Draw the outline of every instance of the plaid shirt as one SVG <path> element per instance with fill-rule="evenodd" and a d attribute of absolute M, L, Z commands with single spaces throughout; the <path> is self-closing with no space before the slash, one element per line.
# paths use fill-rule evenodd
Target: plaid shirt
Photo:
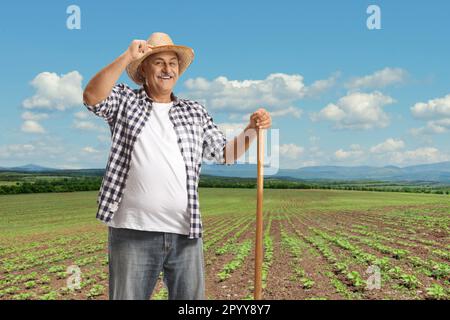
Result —
<path fill-rule="evenodd" d="M 98 208 L 96 218 L 106 223 L 111 220 L 118 207 L 123 195 L 123 191 L 125 187 L 130 166 L 130 162 L 134 144 L 150 115 L 152 108 L 152 100 L 147 94 L 144 88 L 132 89 L 124 84 L 118 84 L 113 87 L 111 94 L 104 100 L 93 106 L 83 103 L 87 108 L 98 116 L 103 118 L 108 122 L 112 137 L 112 143 L 106 168 L 97 200 Z M 169 116 L 178 139 L 178 144 L 185 163 L 187 182 L 188 208 L 190 219 L 190 226 L 189 239 L 202 237 L 202 225 L 199 207 L 198 184 L 200 175 L 202 160 L 213 161 L 220 164 L 224 164 L 224 149 L 227 141 L 225 136 L 217 127 L 213 120 L 204 107 L 195 101 L 178 98 L 172 94 L 173 105 L 169 111 Z"/>

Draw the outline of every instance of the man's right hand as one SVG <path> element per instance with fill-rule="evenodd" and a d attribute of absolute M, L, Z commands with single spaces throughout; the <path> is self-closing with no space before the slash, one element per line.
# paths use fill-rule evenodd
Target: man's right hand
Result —
<path fill-rule="evenodd" d="M 128 49 L 113 62 L 98 72 L 88 83 L 83 93 L 83 101 L 89 105 L 95 105 L 107 98 L 111 92 L 113 87 L 129 63 L 141 58 L 147 53 L 152 51 L 152 47 L 144 40 L 133 40 Z"/>
<path fill-rule="evenodd" d="M 143 40 L 133 40 L 130 45 L 126 52 L 127 55 L 130 63 L 141 58 L 147 53 L 152 51 L 152 46 L 147 43 L 147 41 Z"/>

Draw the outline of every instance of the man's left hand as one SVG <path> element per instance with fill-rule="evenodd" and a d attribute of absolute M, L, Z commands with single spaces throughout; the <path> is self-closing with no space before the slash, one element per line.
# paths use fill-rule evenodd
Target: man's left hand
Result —
<path fill-rule="evenodd" d="M 263 108 L 260 108 L 250 116 L 250 122 L 248 128 L 252 128 L 257 129 L 257 128 L 262 129 L 266 129 L 270 128 L 272 123 L 270 113 Z"/>

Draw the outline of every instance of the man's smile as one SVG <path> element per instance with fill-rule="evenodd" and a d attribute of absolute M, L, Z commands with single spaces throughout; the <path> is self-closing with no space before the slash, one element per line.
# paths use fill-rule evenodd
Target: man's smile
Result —
<path fill-rule="evenodd" d="M 163 76 L 158 76 L 159 79 L 168 80 L 172 79 L 173 77 L 169 75 L 165 75 Z"/>

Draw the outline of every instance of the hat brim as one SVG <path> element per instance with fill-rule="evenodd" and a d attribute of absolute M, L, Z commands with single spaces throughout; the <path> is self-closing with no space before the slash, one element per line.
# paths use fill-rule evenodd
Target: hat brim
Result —
<path fill-rule="evenodd" d="M 138 70 L 139 66 L 145 59 L 154 54 L 161 52 L 171 51 L 176 53 L 178 57 L 179 61 L 179 75 L 180 77 L 189 66 L 192 62 L 194 58 L 194 52 L 192 48 L 184 46 L 174 45 L 164 45 L 160 46 L 153 47 L 151 52 L 148 53 L 139 59 L 132 62 L 126 67 L 127 74 L 135 83 L 139 85 L 143 85 L 143 78 L 139 77 Z"/>

